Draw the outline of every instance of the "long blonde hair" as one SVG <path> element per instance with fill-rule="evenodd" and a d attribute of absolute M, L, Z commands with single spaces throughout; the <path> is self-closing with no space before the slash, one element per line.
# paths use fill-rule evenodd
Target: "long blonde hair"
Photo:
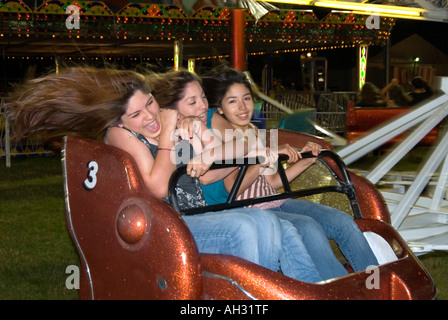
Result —
<path fill-rule="evenodd" d="M 60 139 L 65 135 L 75 135 L 95 139 L 105 131 L 107 127 L 119 122 L 122 115 L 126 112 L 128 100 L 138 89 L 149 94 L 149 89 L 144 76 L 133 71 L 112 69 L 113 68 L 96 68 L 85 66 L 63 68 L 59 73 L 51 73 L 15 86 L 14 90 L 7 96 L 5 107 L 6 113 L 11 124 L 13 140 L 18 140 L 28 137 L 40 137 L 47 146 L 56 142 L 56 149 Z"/>

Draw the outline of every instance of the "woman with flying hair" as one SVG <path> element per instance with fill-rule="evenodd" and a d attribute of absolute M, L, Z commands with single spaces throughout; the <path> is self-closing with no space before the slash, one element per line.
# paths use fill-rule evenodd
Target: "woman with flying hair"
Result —
<path fill-rule="evenodd" d="M 129 153 L 135 161 L 147 188 L 155 195 L 164 199 L 168 193 L 168 182 L 177 165 L 170 160 L 170 153 L 164 150 L 175 150 L 175 140 L 173 136 L 178 128 L 183 128 L 180 138 L 184 141 L 193 134 L 187 118 L 181 120 L 176 110 L 159 110 L 159 105 L 152 95 L 144 76 L 132 71 L 77 66 L 63 69 L 58 73 L 52 73 L 16 86 L 8 96 L 5 107 L 6 113 L 11 123 L 12 137 L 17 140 L 28 137 L 39 137 L 54 150 L 60 148 L 62 136 L 69 135 L 97 139 L 104 135 L 106 131 L 105 143 L 119 148 Z M 276 271 L 276 262 L 281 246 L 279 222 L 277 218 L 258 209 L 246 209 L 241 208 L 195 215 L 182 216 L 189 228 L 196 242 L 199 252 L 234 255 Z M 195 189 L 197 179 L 210 164 L 190 163 L 188 167 L 189 176 L 180 187 L 195 193 L 190 196 L 200 203 L 202 194 L 200 190 Z M 257 210 L 258 221 L 247 214 L 248 210 Z M 259 246 L 259 237 L 264 238 L 263 247 Z M 259 228 L 263 226 L 262 237 Z"/>

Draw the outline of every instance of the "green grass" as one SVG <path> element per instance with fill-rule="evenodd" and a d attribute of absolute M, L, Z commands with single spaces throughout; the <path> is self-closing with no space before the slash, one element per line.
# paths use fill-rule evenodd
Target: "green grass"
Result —
<path fill-rule="evenodd" d="M 0 299 L 29 300 L 41 299 L 46 300 L 69 300 L 78 299 L 77 291 L 66 289 L 65 282 L 68 276 L 65 272 L 68 265 L 80 265 L 78 257 L 66 228 L 65 213 L 60 159 L 58 155 L 50 157 L 33 157 L 13 158 L 11 167 L 6 169 L 4 159 L 0 164 L 0 294 Z M 433 276 L 439 291 L 439 299 L 444 300 L 448 299 L 448 252 L 435 252 L 419 258 Z"/>
<path fill-rule="evenodd" d="M 66 228 L 60 157 L 45 157 L 13 158 L 11 168 L 6 168 L 4 161 L 0 167 L 0 204 L 0 299 L 15 299 L 19 300 L 38 299 L 78 299 L 77 290 L 68 290 L 65 285 L 65 281 L 68 276 L 64 271 L 68 265 L 81 265 Z"/>
<path fill-rule="evenodd" d="M 429 272 L 433 278 L 435 283 L 438 290 L 438 300 L 448 300 L 448 279 L 446 275 L 448 274 L 448 252 L 433 252 L 420 257 L 419 256 L 420 260 Z"/>

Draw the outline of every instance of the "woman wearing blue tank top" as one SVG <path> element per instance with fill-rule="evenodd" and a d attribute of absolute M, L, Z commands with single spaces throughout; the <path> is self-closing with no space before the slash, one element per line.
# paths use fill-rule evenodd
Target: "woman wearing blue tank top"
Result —
<path fill-rule="evenodd" d="M 272 203 L 264 203 L 263 206 L 276 213 L 279 218 L 292 222 L 300 234 L 309 253 L 322 275 L 329 270 L 344 273 L 344 268 L 335 258 L 322 260 L 322 252 L 327 252 L 327 256 L 331 255 L 331 248 L 327 239 L 334 239 L 355 271 L 365 270 L 369 266 L 379 264 L 366 239 L 350 215 L 331 207 L 305 200 L 288 199 Z M 233 69 L 225 69 L 203 78 L 203 82 L 210 104 L 231 123 L 236 132 L 248 136 L 253 135 L 252 141 L 257 141 L 258 130 L 250 122 L 254 109 L 254 104 L 251 87 L 245 74 Z M 276 193 L 275 189 L 281 187 L 279 174 L 266 167 L 260 166 L 252 166 L 247 173 L 246 190 L 240 187 L 240 197 L 245 198 L 252 197 L 253 192 L 260 192 L 260 185 L 264 188 L 271 188 L 271 194 Z M 288 145 L 278 146 L 279 153 L 287 154 L 292 165 L 285 172 L 290 181 L 299 175 L 316 161 L 317 158 L 301 159 L 297 151 Z M 316 157 L 320 151 L 320 145 L 309 142 L 301 151 L 311 151 Z M 233 173 L 226 178 L 234 182 L 235 177 Z"/>

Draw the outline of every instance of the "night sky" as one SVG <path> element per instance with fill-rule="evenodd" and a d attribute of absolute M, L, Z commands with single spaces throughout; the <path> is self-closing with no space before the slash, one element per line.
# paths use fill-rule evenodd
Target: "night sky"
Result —
<path fill-rule="evenodd" d="M 448 54 L 448 23 L 411 20 L 397 19 L 396 23 L 392 30 L 391 44 L 394 44 L 402 40 L 415 33 L 416 33 L 429 42 L 447 54 Z"/>
<path fill-rule="evenodd" d="M 416 33 L 442 51 L 448 55 L 448 23 L 413 20 L 397 19 L 393 28 L 392 27 L 390 45 L 392 46 L 397 43 Z M 328 61 L 328 85 L 330 90 L 337 91 L 348 91 L 352 90 L 350 82 L 353 80 L 349 70 L 357 67 L 357 48 L 349 48 L 347 49 L 339 49 L 319 51 L 317 53 L 319 57 L 326 57 Z M 275 77 L 283 78 L 285 86 L 292 82 L 301 85 L 300 63 L 300 58 L 298 54 L 282 54 L 273 57 L 274 73 Z M 383 47 L 379 46 L 370 46 L 368 54 L 370 58 L 375 56 L 383 51 Z M 260 65 L 261 61 L 255 62 Z M 252 72 L 257 73 L 257 69 Z M 258 69 L 258 66 L 253 68 Z M 380 83 L 379 86 L 384 85 Z M 260 57 L 259 60 L 264 58 Z"/>

